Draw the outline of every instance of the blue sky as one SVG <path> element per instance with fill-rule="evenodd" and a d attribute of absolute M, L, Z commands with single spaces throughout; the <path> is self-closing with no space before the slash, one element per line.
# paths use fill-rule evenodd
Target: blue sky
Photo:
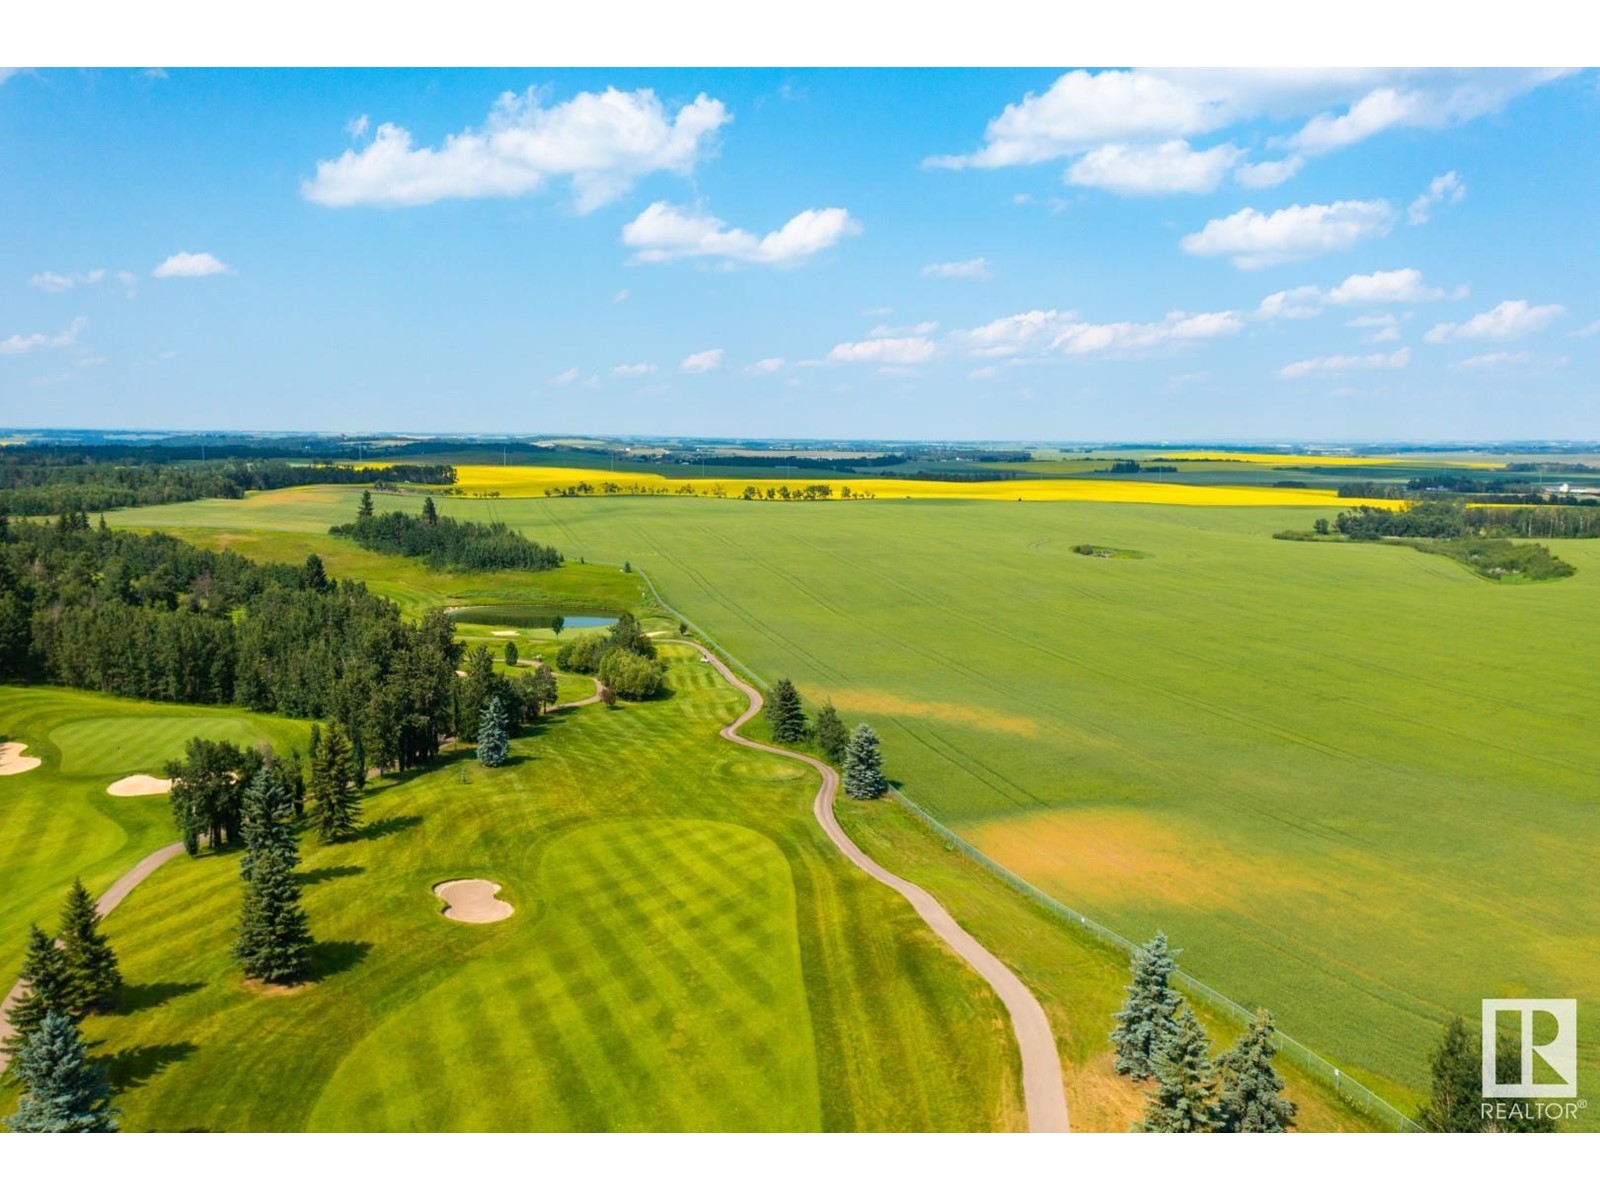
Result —
<path fill-rule="evenodd" d="M 0 425 L 919 438 L 1164 439 L 1600 438 L 1600 214 L 1599 90 L 1594 75 L 1535 72 L 762 71 L 590 70 L 54 71 L 9 73 L 0 94 Z"/>

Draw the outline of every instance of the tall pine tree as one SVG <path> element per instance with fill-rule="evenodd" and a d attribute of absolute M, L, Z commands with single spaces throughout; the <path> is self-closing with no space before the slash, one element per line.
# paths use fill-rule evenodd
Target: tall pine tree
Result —
<path fill-rule="evenodd" d="M 116 1111 L 110 1103 L 110 1090 L 104 1069 L 88 1058 L 85 1042 L 76 1024 L 60 1011 L 51 1010 L 21 1044 L 9 1070 L 24 1091 L 15 1112 L 3 1122 L 9 1131 L 27 1133 L 116 1132 Z"/>
<path fill-rule="evenodd" d="M 1296 1106 L 1283 1095 L 1284 1083 L 1272 1064 L 1277 1049 L 1273 1043 L 1275 1027 L 1271 1013 L 1258 1009 L 1252 1022 L 1235 1046 L 1217 1061 L 1221 1093 L 1219 1129 L 1224 1132 L 1285 1132 L 1293 1126 Z"/>
<path fill-rule="evenodd" d="M 100 918 L 93 898 L 78 878 L 71 887 L 63 910 L 60 939 L 65 960 L 71 1006 L 78 1013 L 110 1010 L 123 983 L 117 957 L 104 934 L 98 929 Z"/>
<path fill-rule="evenodd" d="M 807 724 L 800 695 L 789 679 L 783 678 L 776 681 L 767 698 L 767 717 L 774 740 L 781 743 L 798 743 L 807 736 Z"/>
<path fill-rule="evenodd" d="M 484 767 L 496 768 L 504 765 L 509 756 L 508 723 L 504 708 L 498 696 L 492 696 L 483 708 L 479 724 L 477 742 L 477 758 Z"/>
<path fill-rule="evenodd" d="M 241 878 L 249 882 L 260 859 L 269 854 L 284 853 L 298 863 L 292 808 L 292 798 L 280 779 L 270 770 L 263 768 L 252 776 L 244 792 L 241 815 L 242 836 L 245 848 L 240 865 Z"/>
<path fill-rule="evenodd" d="M 6 1042 L 6 1048 L 15 1054 L 25 1042 L 26 1038 L 40 1028 L 46 1016 L 52 1012 L 70 1014 L 72 1010 L 73 987 L 64 950 L 56 940 L 35 925 L 30 928 L 28 946 L 20 978 L 21 994 L 8 1013 L 13 1032 Z"/>
<path fill-rule="evenodd" d="M 849 735 L 832 702 L 827 700 L 818 710 L 814 725 L 815 738 L 819 748 L 828 760 L 837 763 L 841 761 L 849 742 Z"/>
<path fill-rule="evenodd" d="M 1209 1040 L 1191 1011 L 1186 1006 L 1178 1014 L 1173 1032 L 1158 1047 L 1153 1062 L 1157 1083 L 1140 1128 L 1145 1132 L 1198 1133 L 1215 1131 L 1218 1121 L 1218 1083 L 1210 1058 Z"/>
<path fill-rule="evenodd" d="M 301 903 L 301 889 L 294 872 L 298 860 L 291 847 L 266 849 L 249 855 L 254 860 L 245 887 L 239 934 L 234 953 L 246 976 L 270 983 L 289 983 L 302 979 L 308 971 L 310 949 L 313 943 L 308 920 Z"/>
<path fill-rule="evenodd" d="M 886 791 L 888 786 L 882 770 L 882 756 L 878 736 L 869 725 L 862 723 L 854 731 L 846 748 L 842 772 L 845 790 L 850 797 L 861 800 L 875 799 Z"/>
<path fill-rule="evenodd" d="M 1169 951 L 1166 936 L 1158 932 L 1153 939 L 1136 950 L 1132 956 L 1131 977 L 1124 1006 L 1116 1015 L 1116 1024 L 1110 1039 L 1116 1047 L 1115 1068 L 1118 1074 L 1129 1075 L 1135 1080 L 1149 1079 L 1154 1073 L 1154 1058 L 1159 1047 L 1175 1030 L 1175 1018 L 1182 998 L 1170 984 L 1170 977 L 1176 968 L 1174 952 Z"/>
<path fill-rule="evenodd" d="M 340 726 L 333 724 L 319 739 L 312 755 L 310 792 L 320 842 L 329 843 L 348 837 L 358 826 L 361 807 L 351 755 L 351 745 Z"/>

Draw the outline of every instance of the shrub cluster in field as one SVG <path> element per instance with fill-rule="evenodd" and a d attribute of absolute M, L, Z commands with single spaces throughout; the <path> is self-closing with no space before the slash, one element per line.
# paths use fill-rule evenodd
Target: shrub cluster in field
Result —
<path fill-rule="evenodd" d="M 483 524 L 439 516 L 432 497 L 426 497 L 420 517 L 397 511 L 375 515 L 370 493 L 363 492 L 356 522 L 331 527 L 330 534 L 349 538 L 365 548 L 382 553 L 422 558 L 430 568 L 477 571 L 502 569 L 547 570 L 560 566 L 563 560 L 557 549 L 534 542 L 502 523 Z"/>
<path fill-rule="evenodd" d="M 583 634 L 563 644 L 557 654 L 557 665 L 563 670 L 597 676 L 603 686 L 617 697 L 632 700 L 646 700 L 659 692 L 666 669 L 657 659 L 657 649 L 631 614 L 624 614 L 608 633 L 594 632 Z"/>

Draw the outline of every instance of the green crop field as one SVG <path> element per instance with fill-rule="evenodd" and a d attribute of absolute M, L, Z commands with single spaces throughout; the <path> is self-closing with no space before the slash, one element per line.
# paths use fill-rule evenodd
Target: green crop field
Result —
<path fill-rule="evenodd" d="M 844 862 L 810 818 L 814 776 L 716 737 L 743 701 L 688 649 L 671 646 L 668 698 L 611 710 L 596 706 L 551 716 L 514 744 L 511 765 L 488 772 L 461 750 L 439 768 L 376 782 L 367 795 L 365 836 L 333 847 L 305 846 L 306 904 L 316 938 L 315 982 L 285 991 L 246 985 L 229 955 L 240 895 L 236 856 L 174 860 L 141 885 L 105 923 L 130 985 L 122 1013 L 88 1020 L 86 1031 L 109 1061 L 127 1129 L 426 1130 L 1006 1129 L 1021 1123 L 1016 1053 L 998 1001 L 893 894 Z M 474 926 L 443 919 L 433 884 L 471 876 L 495 880 L 516 912 L 502 923 Z"/>

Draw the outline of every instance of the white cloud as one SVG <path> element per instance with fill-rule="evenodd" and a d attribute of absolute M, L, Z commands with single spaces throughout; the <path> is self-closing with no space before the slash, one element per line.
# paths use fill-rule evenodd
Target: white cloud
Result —
<path fill-rule="evenodd" d="M 1389 271 L 1380 271 L 1365 275 L 1351 275 L 1327 293 L 1325 297 L 1328 303 L 1338 305 L 1381 304 L 1425 302 L 1442 298 L 1445 294 L 1443 289 L 1424 284 L 1422 273 L 1414 267 Z"/>
<path fill-rule="evenodd" d="M 1230 335 L 1245 327 L 1242 319 L 1231 311 L 1191 314 L 1180 311 L 1169 312 L 1160 322 L 1139 323 L 1131 322 L 1098 323 L 1085 322 L 1074 311 L 1035 310 L 998 319 L 952 336 L 954 342 L 973 356 L 986 358 L 1055 353 L 1071 356 L 1099 353 L 1124 354 L 1157 349 L 1171 344 Z"/>
<path fill-rule="evenodd" d="M 1495 352 L 1471 357 L 1458 361 L 1455 365 L 1459 368 L 1469 370 L 1481 370 L 1513 365 L 1526 365 L 1536 361 L 1536 356 L 1528 352 Z"/>
<path fill-rule="evenodd" d="M 1425 336 L 1425 340 L 1434 343 L 1474 339 L 1513 340 L 1541 331 L 1564 312 L 1564 307 L 1558 304 L 1531 306 L 1524 300 L 1508 300 L 1464 322 L 1436 324 Z"/>
<path fill-rule="evenodd" d="M 870 338 L 862 341 L 841 343 L 833 347 L 827 357 L 827 361 L 839 363 L 873 363 L 895 365 L 907 365 L 925 362 L 932 358 L 936 351 L 935 343 L 924 336 Z"/>
<path fill-rule="evenodd" d="M 1285 142 L 1300 154 L 1322 154 L 1392 127 L 1443 128 L 1500 110 L 1515 97 L 1555 79 L 1564 72 L 1540 70 L 1376 70 L 1372 69 L 1284 70 L 1142 70 L 1067 71 L 1042 94 L 1029 93 L 988 123 L 982 148 L 970 154 L 933 156 L 924 165 L 947 168 L 996 168 L 1042 162 L 1085 152 L 1109 143 L 1164 142 L 1210 133 L 1244 121 L 1310 119 Z M 1271 172 L 1241 177 L 1246 186 L 1270 186 Z M 1293 169 L 1279 165 L 1283 181 Z"/>
<path fill-rule="evenodd" d="M 60 293 L 78 286 L 90 286 L 101 283 L 107 276 L 108 272 L 103 268 L 96 268 L 88 271 L 69 275 L 50 271 L 38 273 L 29 279 L 29 285 L 51 293 Z"/>
<path fill-rule="evenodd" d="M 939 329 L 939 321 L 924 321 L 913 325 L 901 326 L 877 325 L 868 332 L 868 338 L 881 338 L 915 336 L 925 336 L 933 333 Z"/>
<path fill-rule="evenodd" d="M 809 209 L 799 213 L 779 229 L 761 237 L 742 229 L 727 227 L 725 222 L 709 214 L 692 213 L 658 200 L 623 228 L 622 242 L 635 250 L 634 262 L 659 263 L 694 257 L 781 266 L 792 266 L 848 237 L 861 233 L 861 227 L 844 208 Z"/>
<path fill-rule="evenodd" d="M 1254 163 L 1242 162 L 1234 169 L 1234 179 L 1244 187 L 1260 189 L 1278 186 L 1296 174 L 1305 162 L 1299 155 L 1291 155 L 1279 160 Z"/>
<path fill-rule="evenodd" d="M 579 376 L 579 371 L 575 366 L 564 371 L 553 377 L 550 381 L 551 383 L 562 386 L 568 385 L 576 381 Z"/>
<path fill-rule="evenodd" d="M 1308 359 L 1289 364 L 1279 371 L 1279 376 L 1284 379 L 1296 379 L 1315 374 L 1339 373 L 1351 370 L 1386 369 L 1400 369 L 1406 367 L 1410 360 L 1410 347 L 1403 347 L 1389 354 L 1377 353 L 1363 356 L 1337 355 Z"/>
<path fill-rule="evenodd" d="M 1078 186 L 1093 187 L 1129 196 L 1187 193 L 1203 194 L 1213 192 L 1244 152 L 1228 142 L 1202 151 L 1193 150 L 1186 140 L 1176 139 L 1153 145 L 1132 145 L 1113 143 L 1098 147 L 1072 163 L 1063 176 L 1065 182 Z"/>
<path fill-rule="evenodd" d="M 625 302 L 630 297 L 630 291 L 625 288 L 615 292 L 611 298 L 611 304 L 617 304 Z"/>
<path fill-rule="evenodd" d="M 346 131 L 352 139 L 359 140 L 365 136 L 370 126 L 370 122 L 368 114 L 363 113 L 347 122 L 345 126 Z"/>
<path fill-rule="evenodd" d="M 578 211 L 589 212 L 624 195 L 642 177 L 663 170 L 687 175 L 711 149 L 715 132 L 732 118 L 722 103 L 703 94 L 671 115 L 651 90 L 585 92 L 547 109 L 535 88 L 518 95 L 507 91 L 498 98 L 483 127 L 449 135 L 439 147 L 416 147 L 408 130 L 390 123 L 380 124 L 370 144 L 317 163 L 315 178 L 302 182 L 302 193 L 310 202 L 337 207 L 356 205 L 403 206 L 428 204 L 447 198 L 514 197 L 535 191 L 550 177 L 569 178 Z"/>
<path fill-rule="evenodd" d="M 642 362 L 633 364 L 620 364 L 613 368 L 613 374 L 622 377 L 637 377 L 653 374 L 657 371 L 656 364 Z"/>
<path fill-rule="evenodd" d="M 1226 217 L 1209 220 L 1203 229 L 1182 238 L 1180 244 L 1187 253 L 1200 256 L 1228 255 L 1239 269 L 1253 269 L 1347 249 L 1364 240 L 1388 235 L 1396 220 L 1393 208 L 1385 201 L 1344 200 L 1328 204 L 1294 205 L 1266 214 L 1247 207 Z"/>
<path fill-rule="evenodd" d="M 992 365 L 974 368 L 967 373 L 967 379 L 972 380 L 984 380 L 996 377 L 999 373 L 999 367 Z"/>
<path fill-rule="evenodd" d="M 785 360 L 780 357 L 769 357 L 752 364 L 746 368 L 746 374 L 758 376 L 772 374 L 778 371 L 784 366 Z"/>
<path fill-rule="evenodd" d="M 1371 331 L 1363 336 L 1362 341 L 1380 343 L 1400 340 L 1400 318 L 1390 313 L 1359 316 L 1344 323 L 1346 327 Z"/>
<path fill-rule="evenodd" d="M 1322 290 L 1312 284 L 1273 293 L 1262 299 L 1255 316 L 1263 320 L 1284 319 L 1304 319 L 1314 317 L 1322 311 L 1323 295 Z"/>
<path fill-rule="evenodd" d="M 982 280 L 992 279 L 995 275 L 992 266 L 985 257 L 979 257 L 974 259 L 931 264 L 922 268 L 921 275 L 925 278 Z"/>
<path fill-rule="evenodd" d="M 1458 204 L 1466 197 L 1466 187 L 1461 181 L 1457 172 L 1453 170 L 1433 178 L 1428 188 L 1417 197 L 1408 208 L 1408 221 L 1413 225 L 1425 223 L 1430 219 L 1432 208 L 1439 204 Z"/>
<path fill-rule="evenodd" d="M 10 356 L 28 353 L 37 349 L 58 349 L 73 345 L 88 325 L 87 319 L 81 316 L 75 318 L 66 329 L 56 334 L 35 333 L 27 335 L 13 334 L 0 341 L 0 355 Z"/>
<path fill-rule="evenodd" d="M 233 274 L 233 269 L 208 252 L 195 253 L 179 252 L 168 258 L 153 269 L 152 276 L 158 278 L 201 277 L 219 274 Z"/>
<path fill-rule="evenodd" d="M 684 358 L 680 364 L 680 368 L 683 372 L 693 374 L 704 373 L 720 368 L 724 357 L 724 350 L 720 348 L 715 348 L 691 354 Z"/>
<path fill-rule="evenodd" d="M 1598 319 L 1578 330 L 1574 331 L 1573 336 L 1585 338 L 1600 335 L 1600 319 Z"/>

